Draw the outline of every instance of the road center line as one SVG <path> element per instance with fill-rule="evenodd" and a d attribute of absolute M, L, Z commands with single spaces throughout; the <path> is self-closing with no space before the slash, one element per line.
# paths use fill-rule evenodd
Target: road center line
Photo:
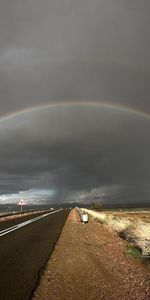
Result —
<path fill-rule="evenodd" d="M 20 228 L 32 223 L 46 217 L 50 215 L 58 212 L 62 210 L 63 209 L 58 209 L 60 210 L 57 210 L 47 213 L 43 215 L 41 215 L 37 217 L 33 218 L 29 220 L 18 224 L 8 228 L 1 231 L 0 232 L 0 237 L 5 235 Z"/>

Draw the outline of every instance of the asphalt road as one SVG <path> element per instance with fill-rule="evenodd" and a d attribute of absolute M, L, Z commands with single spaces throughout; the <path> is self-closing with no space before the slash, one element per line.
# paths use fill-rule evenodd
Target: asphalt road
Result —
<path fill-rule="evenodd" d="M 65 210 L 62 210 L 37 219 L 33 222 L 28 222 L 32 218 L 32 221 L 36 217 L 44 215 L 45 213 L 18 218 L 13 220 L 0 223 L 0 295 L 0 299 L 5 300 L 26 300 L 30 298 L 38 282 L 39 277 L 43 269 L 53 250 L 55 244 L 62 230 L 64 224 L 69 212 Z M 20 226 L 19 223 L 27 222 L 24 226 Z M 10 230 L 10 228 L 14 228 L 16 230 Z M 4 235 L 1 233 L 7 233 Z"/>

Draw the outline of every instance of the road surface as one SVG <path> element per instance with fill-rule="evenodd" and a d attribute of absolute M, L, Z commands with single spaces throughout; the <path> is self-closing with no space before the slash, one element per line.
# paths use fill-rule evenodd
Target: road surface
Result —
<path fill-rule="evenodd" d="M 0 299 L 7 300 L 26 300 L 30 298 L 37 284 L 40 273 L 52 253 L 54 246 L 61 232 L 66 219 L 68 215 L 68 211 L 62 210 L 53 212 L 27 216 L 0 223 Z"/>

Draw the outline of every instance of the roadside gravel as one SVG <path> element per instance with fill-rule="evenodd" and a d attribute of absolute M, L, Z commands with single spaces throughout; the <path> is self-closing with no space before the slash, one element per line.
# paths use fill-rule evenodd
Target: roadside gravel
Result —
<path fill-rule="evenodd" d="M 55 249 L 47 265 L 45 272 L 41 278 L 39 286 L 35 292 L 33 299 L 36 300 L 82 300 L 86 299 L 93 300 L 150 300 L 150 272 L 139 260 L 128 257 L 126 249 L 127 242 L 123 240 L 116 235 L 110 232 L 101 224 L 91 219 L 88 224 L 81 224 L 77 212 L 72 210 L 66 222 L 61 235 L 55 247 Z"/>

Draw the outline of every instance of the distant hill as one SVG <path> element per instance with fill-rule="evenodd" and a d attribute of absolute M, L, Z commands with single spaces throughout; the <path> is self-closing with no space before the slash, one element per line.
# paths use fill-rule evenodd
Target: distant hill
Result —
<path fill-rule="evenodd" d="M 60 204 L 52 203 L 54 204 L 40 205 L 24 205 L 23 207 L 23 211 L 35 210 L 39 210 L 43 209 L 46 210 L 52 208 L 56 208 L 54 209 L 61 208 L 67 208 L 71 207 L 72 208 L 77 206 L 80 207 L 89 207 L 89 205 L 83 205 L 79 203 L 58 203 Z M 20 206 L 17 204 L 0 204 L 0 213 L 6 213 L 19 212 L 20 210 Z"/>
<path fill-rule="evenodd" d="M 69 203 L 69 202 L 67 203 L 55 203 L 44 205 L 27 205 L 23 206 L 23 211 L 38 210 L 42 210 L 40 209 L 46 210 L 52 208 L 58 209 L 59 208 L 73 208 L 77 206 L 82 208 L 83 207 L 89 208 L 91 205 L 92 204 L 87 204 L 75 202 Z M 148 202 L 144 202 L 138 203 L 140 202 L 116 203 L 109 203 L 103 204 L 103 208 L 106 209 L 131 209 L 140 208 L 138 209 L 145 208 L 150 208 L 150 201 Z M 17 204 L 0 204 L 0 214 L 3 213 L 5 213 L 20 212 L 20 206 Z M 98 203 L 97 201 L 96 203 Z"/>

